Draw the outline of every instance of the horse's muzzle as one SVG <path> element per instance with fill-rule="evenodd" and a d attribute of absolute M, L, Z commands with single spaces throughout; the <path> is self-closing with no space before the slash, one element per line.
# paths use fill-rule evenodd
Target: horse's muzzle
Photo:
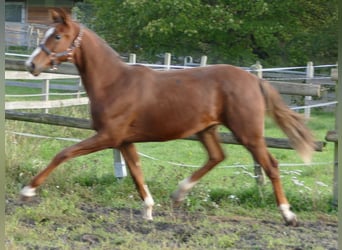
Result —
<path fill-rule="evenodd" d="M 40 72 L 39 73 L 36 69 L 36 65 L 33 62 L 28 60 L 28 61 L 25 62 L 26 69 L 33 75 L 36 76 L 38 76 Z"/>

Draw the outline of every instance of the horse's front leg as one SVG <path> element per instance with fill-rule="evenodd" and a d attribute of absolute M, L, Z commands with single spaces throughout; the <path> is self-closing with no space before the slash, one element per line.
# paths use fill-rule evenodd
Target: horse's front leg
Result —
<path fill-rule="evenodd" d="M 143 174 L 141 168 L 140 160 L 135 147 L 134 144 L 126 144 L 122 146 L 121 145 L 120 150 L 128 166 L 131 175 L 136 186 L 138 192 L 140 196 L 144 203 L 143 216 L 144 219 L 149 220 L 153 220 L 152 214 L 152 210 L 154 203 L 153 199 L 146 184 L 144 183 L 144 179 Z"/>
<path fill-rule="evenodd" d="M 62 163 L 72 158 L 79 156 L 84 155 L 104 149 L 110 146 L 108 143 L 110 142 L 107 137 L 100 134 L 97 134 L 92 137 L 78 143 L 61 151 L 61 152 L 56 155 L 46 168 L 33 178 L 29 185 L 25 186 L 20 193 L 23 198 L 27 198 L 32 197 L 36 195 L 36 188 L 41 185 L 52 171 Z"/>

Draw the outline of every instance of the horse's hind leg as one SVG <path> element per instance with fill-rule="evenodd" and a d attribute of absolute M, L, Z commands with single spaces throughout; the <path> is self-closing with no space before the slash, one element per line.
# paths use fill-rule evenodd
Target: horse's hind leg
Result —
<path fill-rule="evenodd" d="M 35 191 L 38 186 L 41 185 L 51 172 L 62 163 L 72 158 L 79 156 L 84 155 L 101 150 L 106 148 L 110 145 L 107 139 L 99 134 L 97 134 L 92 137 L 78 143 L 70 147 L 63 150 L 57 154 L 46 168 L 33 178 L 29 185 L 24 187 L 21 191 L 21 195 L 25 198 L 26 197 L 30 197 L 35 196 Z"/>
<path fill-rule="evenodd" d="M 251 142 L 245 144 L 247 149 L 250 151 L 253 156 L 255 161 L 260 164 L 271 181 L 273 188 L 277 204 L 284 219 L 287 225 L 297 226 L 297 222 L 296 215 L 290 210 L 290 206 L 286 197 L 283 190 L 279 174 L 278 163 L 271 155 L 267 150 L 265 142 L 263 138 L 258 138 L 260 139 L 255 139 Z"/>
<path fill-rule="evenodd" d="M 216 125 L 215 127 L 211 127 L 199 133 L 198 134 L 200 141 L 202 142 L 208 153 L 208 160 L 206 164 L 201 168 L 196 171 L 189 177 L 185 179 L 179 183 L 179 188 L 171 196 L 171 197 L 176 205 L 183 201 L 190 190 L 199 180 L 201 178 L 209 171 L 219 163 L 224 160 L 225 156 L 220 145 L 216 130 Z"/>
<path fill-rule="evenodd" d="M 153 199 L 148 189 L 147 185 L 144 184 L 144 179 L 138 154 L 134 145 L 135 144 L 126 144 L 119 148 L 127 164 L 132 178 L 135 183 L 136 187 L 141 198 L 144 202 L 144 206 L 143 217 L 144 219 L 151 220 L 153 219 L 152 214 L 152 208 L 154 204 L 154 203 Z"/>

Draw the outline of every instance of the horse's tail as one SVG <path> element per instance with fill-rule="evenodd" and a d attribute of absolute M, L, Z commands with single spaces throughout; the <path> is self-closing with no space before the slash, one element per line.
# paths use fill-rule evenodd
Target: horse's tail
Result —
<path fill-rule="evenodd" d="M 288 108 L 277 91 L 270 85 L 270 83 L 264 80 L 260 80 L 260 84 L 265 100 L 267 113 L 273 118 L 276 123 L 283 131 L 289 139 L 291 146 L 296 150 L 303 160 L 304 162 L 309 163 L 311 160 L 312 155 L 315 148 L 315 143 L 312 135 L 310 131 L 305 124 L 305 118 L 301 115 L 295 112 Z"/>

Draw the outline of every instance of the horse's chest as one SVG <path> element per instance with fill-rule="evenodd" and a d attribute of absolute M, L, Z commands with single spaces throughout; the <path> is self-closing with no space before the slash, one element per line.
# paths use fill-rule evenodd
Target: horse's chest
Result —
<path fill-rule="evenodd" d="M 127 114 L 129 114 L 129 106 L 118 103 L 108 102 L 92 102 L 90 106 L 93 127 L 95 130 L 99 130 L 106 127 L 114 127 L 121 126 L 127 118 Z"/>

